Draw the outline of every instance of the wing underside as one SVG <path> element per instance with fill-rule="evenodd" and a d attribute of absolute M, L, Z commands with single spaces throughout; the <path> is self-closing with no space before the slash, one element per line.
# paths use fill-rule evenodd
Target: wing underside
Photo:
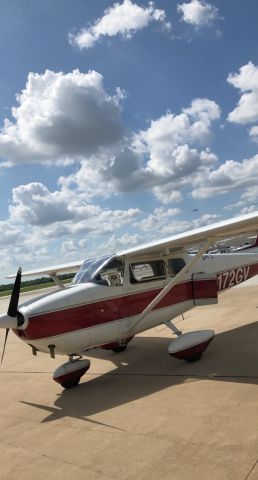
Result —
<path fill-rule="evenodd" d="M 166 253 L 168 253 L 179 250 L 185 250 L 195 246 L 199 247 L 203 244 L 211 239 L 213 244 L 223 239 L 234 238 L 248 234 L 250 235 L 257 234 L 258 226 L 258 212 L 253 212 L 253 213 L 239 217 L 237 217 L 217 223 L 172 236 L 159 241 L 150 243 L 137 247 L 119 252 L 117 256 L 132 257 L 136 257 Z"/>
<path fill-rule="evenodd" d="M 28 276 L 47 275 L 53 277 L 61 273 L 72 273 L 77 271 L 80 267 L 83 261 L 81 259 L 80 261 L 61 264 L 52 266 L 44 267 L 38 269 L 26 271 L 21 273 L 24 276 Z M 14 278 L 16 274 L 13 274 L 6 277 L 7 278 Z"/>

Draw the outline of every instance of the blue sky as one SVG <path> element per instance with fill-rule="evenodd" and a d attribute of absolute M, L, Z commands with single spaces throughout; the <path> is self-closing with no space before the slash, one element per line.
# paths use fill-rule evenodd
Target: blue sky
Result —
<path fill-rule="evenodd" d="M 128 0 L 112 1 L 57 0 L 40 2 L 36 0 L 1 0 L 0 33 L 1 74 L 0 79 L 0 176 L 1 198 L 0 211 L 1 279 L 20 265 L 25 269 L 59 263 L 119 249 L 186 230 L 257 209 L 258 195 L 257 179 L 258 175 L 258 72 L 257 29 L 258 5 L 256 0 L 246 2 L 190 0 L 186 1 L 157 0 L 153 2 Z"/>

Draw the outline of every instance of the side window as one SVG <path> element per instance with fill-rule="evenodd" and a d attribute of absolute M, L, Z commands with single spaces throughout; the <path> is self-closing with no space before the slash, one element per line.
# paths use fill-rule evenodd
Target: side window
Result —
<path fill-rule="evenodd" d="M 134 263 L 130 264 L 130 279 L 131 283 L 135 283 L 148 281 L 166 277 L 166 273 L 164 261 L 156 261 L 142 262 Z"/>
<path fill-rule="evenodd" d="M 168 259 L 168 264 L 170 269 L 173 273 L 175 275 L 181 271 L 183 269 L 186 264 L 184 259 L 182 258 L 174 258 L 172 259 Z"/>

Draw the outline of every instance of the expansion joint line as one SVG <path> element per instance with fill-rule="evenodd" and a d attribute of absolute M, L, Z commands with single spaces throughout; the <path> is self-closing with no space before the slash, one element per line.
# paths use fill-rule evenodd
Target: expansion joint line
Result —
<path fill-rule="evenodd" d="M 245 476 L 243 480 L 247 480 L 250 476 L 253 471 L 257 465 L 258 463 L 258 457 L 257 459 L 254 463 L 252 467 L 248 473 L 247 476 Z"/>

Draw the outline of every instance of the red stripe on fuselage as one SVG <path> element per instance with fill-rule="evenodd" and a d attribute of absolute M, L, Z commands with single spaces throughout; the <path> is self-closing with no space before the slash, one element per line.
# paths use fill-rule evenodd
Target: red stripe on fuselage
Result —
<path fill-rule="evenodd" d="M 43 313 L 29 318 L 28 327 L 24 330 L 14 330 L 17 335 L 27 340 L 33 340 L 51 337 L 108 323 L 121 319 L 138 315 L 143 311 L 162 289 L 162 288 L 143 292 L 135 293 L 115 298 L 102 300 L 97 302 L 69 308 L 53 312 Z M 193 283 L 191 280 L 177 285 L 164 297 L 154 310 L 161 309 L 191 300 L 199 298 L 215 298 L 217 294 L 214 288 L 214 280 L 197 279 L 193 282 L 198 284 L 198 288 L 193 288 Z M 258 264 L 249 265 L 247 280 L 258 273 Z M 219 284 L 218 277 L 222 272 L 217 272 L 217 290 L 219 290 Z M 245 267 L 239 267 L 231 270 L 237 270 Z M 233 285 L 226 284 L 225 289 Z"/>
<path fill-rule="evenodd" d="M 43 313 L 29 318 L 28 327 L 24 330 L 17 330 L 16 333 L 21 337 L 28 340 L 32 340 L 55 336 L 78 330 L 84 329 L 111 322 L 127 317 L 131 317 L 140 314 L 156 296 L 162 289 L 152 290 L 114 298 L 103 300 L 93 303 L 74 307 L 53 312 Z M 171 292 L 167 294 L 155 308 L 155 310 L 171 306 L 193 299 L 193 293 L 192 280 L 184 283 L 176 285 Z M 202 298 L 214 297 L 214 281 L 206 280 L 202 280 L 197 282 L 201 285 Z"/>

